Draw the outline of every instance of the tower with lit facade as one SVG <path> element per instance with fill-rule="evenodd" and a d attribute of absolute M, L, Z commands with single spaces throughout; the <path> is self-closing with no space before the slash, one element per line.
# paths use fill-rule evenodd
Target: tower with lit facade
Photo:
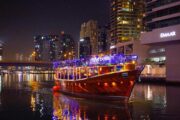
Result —
<path fill-rule="evenodd" d="M 58 57 L 59 55 L 58 59 L 61 60 L 71 60 L 75 58 L 75 42 L 71 35 L 69 34 L 65 34 L 63 31 L 60 36 L 60 44 L 59 49 L 58 53 L 59 51 L 58 55 L 59 53 Z"/>
<path fill-rule="evenodd" d="M 81 25 L 80 36 L 80 40 L 88 37 L 90 38 L 90 42 L 92 49 L 92 54 L 94 55 L 98 54 L 98 25 L 97 21 L 93 20 L 89 20 L 89 21 L 84 23 Z"/>
<path fill-rule="evenodd" d="M 88 37 L 84 37 L 86 38 L 81 39 L 79 43 L 79 58 L 89 58 L 91 55 L 92 50 L 90 42 L 90 38 Z"/>
<path fill-rule="evenodd" d="M 110 32 L 111 40 L 111 45 L 110 47 L 112 55 L 114 53 L 122 53 L 126 54 L 126 51 L 128 51 L 127 53 L 129 54 L 129 50 L 126 50 L 126 48 L 129 49 L 127 45 L 132 44 L 134 40 L 138 40 L 140 36 L 140 32 L 144 29 L 143 23 L 144 7 L 144 0 L 110 0 L 110 28 L 111 34 Z"/>
<path fill-rule="evenodd" d="M 35 48 L 34 46 L 35 52 L 35 60 L 38 61 L 53 61 L 57 60 L 58 54 L 58 36 L 56 35 L 39 35 L 37 36 L 34 37 L 34 42 Z"/>
<path fill-rule="evenodd" d="M 98 54 L 102 54 L 100 53 L 105 54 L 109 54 L 110 40 L 110 32 L 109 25 L 104 25 L 106 26 L 99 26 L 99 28 L 98 32 L 99 30 L 98 35 Z"/>

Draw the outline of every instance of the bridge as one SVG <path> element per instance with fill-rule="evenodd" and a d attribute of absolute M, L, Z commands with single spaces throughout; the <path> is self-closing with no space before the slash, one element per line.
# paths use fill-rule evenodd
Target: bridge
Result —
<path fill-rule="evenodd" d="M 8 61 L 0 61 L 0 66 L 4 67 L 13 66 L 26 67 L 26 66 L 37 67 L 43 67 L 52 68 L 53 67 L 53 63 L 51 62 L 36 62 L 38 61 L 30 62 L 22 62 Z"/>

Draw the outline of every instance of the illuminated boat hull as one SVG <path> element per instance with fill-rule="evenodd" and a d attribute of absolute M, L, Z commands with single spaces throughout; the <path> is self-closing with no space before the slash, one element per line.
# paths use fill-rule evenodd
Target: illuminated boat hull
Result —
<path fill-rule="evenodd" d="M 56 75 L 55 76 L 55 80 L 56 86 L 59 86 L 59 91 L 63 93 L 68 95 L 72 95 L 78 97 L 93 99 L 111 100 L 112 101 L 120 100 L 127 101 L 130 96 L 136 80 L 139 76 L 139 74 L 141 71 L 136 70 L 133 70 L 129 71 L 125 71 L 109 73 L 97 76 L 91 77 L 85 79 L 79 80 L 64 80 L 58 79 Z"/>

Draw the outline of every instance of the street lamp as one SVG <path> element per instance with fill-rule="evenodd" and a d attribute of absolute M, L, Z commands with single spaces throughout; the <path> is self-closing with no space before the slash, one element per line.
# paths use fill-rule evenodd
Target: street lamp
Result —
<path fill-rule="evenodd" d="M 34 61 L 35 60 L 36 52 L 34 50 L 30 56 L 31 57 L 31 61 Z"/>

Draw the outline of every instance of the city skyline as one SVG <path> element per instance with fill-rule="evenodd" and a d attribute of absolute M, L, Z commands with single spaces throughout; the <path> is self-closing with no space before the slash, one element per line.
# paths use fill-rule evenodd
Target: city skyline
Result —
<path fill-rule="evenodd" d="M 14 119 L 21 120 L 102 120 L 170 120 L 180 120 L 180 104 L 177 102 L 180 101 L 180 56 L 178 51 L 180 51 L 180 0 L 13 0 L 0 1 L 0 114 L 0 120 L 10 120 Z"/>
<path fill-rule="evenodd" d="M 76 1 L 72 0 L 64 1 L 66 0 L 60 1 L 56 0 L 50 1 L 21 1 L 5 1 L 1 2 L 0 7 L 0 17 L 1 15 L 0 24 L 0 40 L 4 42 L 4 56 L 5 60 L 10 60 L 15 59 L 15 53 L 23 54 L 26 56 L 30 55 L 33 50 L 33 36 L 37 35 L 56 34 L 60 34 L 62 30 L 66 33 L 71 34 L 76 41 L 80 40 L 79 39 L 79 33 L 81 24 L 86 21 L 90 19 L 96 19 L 99 23 L 103 25 L 108 23 L 109 15 L 109 0 L 94 0 L 88 1 L 80 0 Z"/>

